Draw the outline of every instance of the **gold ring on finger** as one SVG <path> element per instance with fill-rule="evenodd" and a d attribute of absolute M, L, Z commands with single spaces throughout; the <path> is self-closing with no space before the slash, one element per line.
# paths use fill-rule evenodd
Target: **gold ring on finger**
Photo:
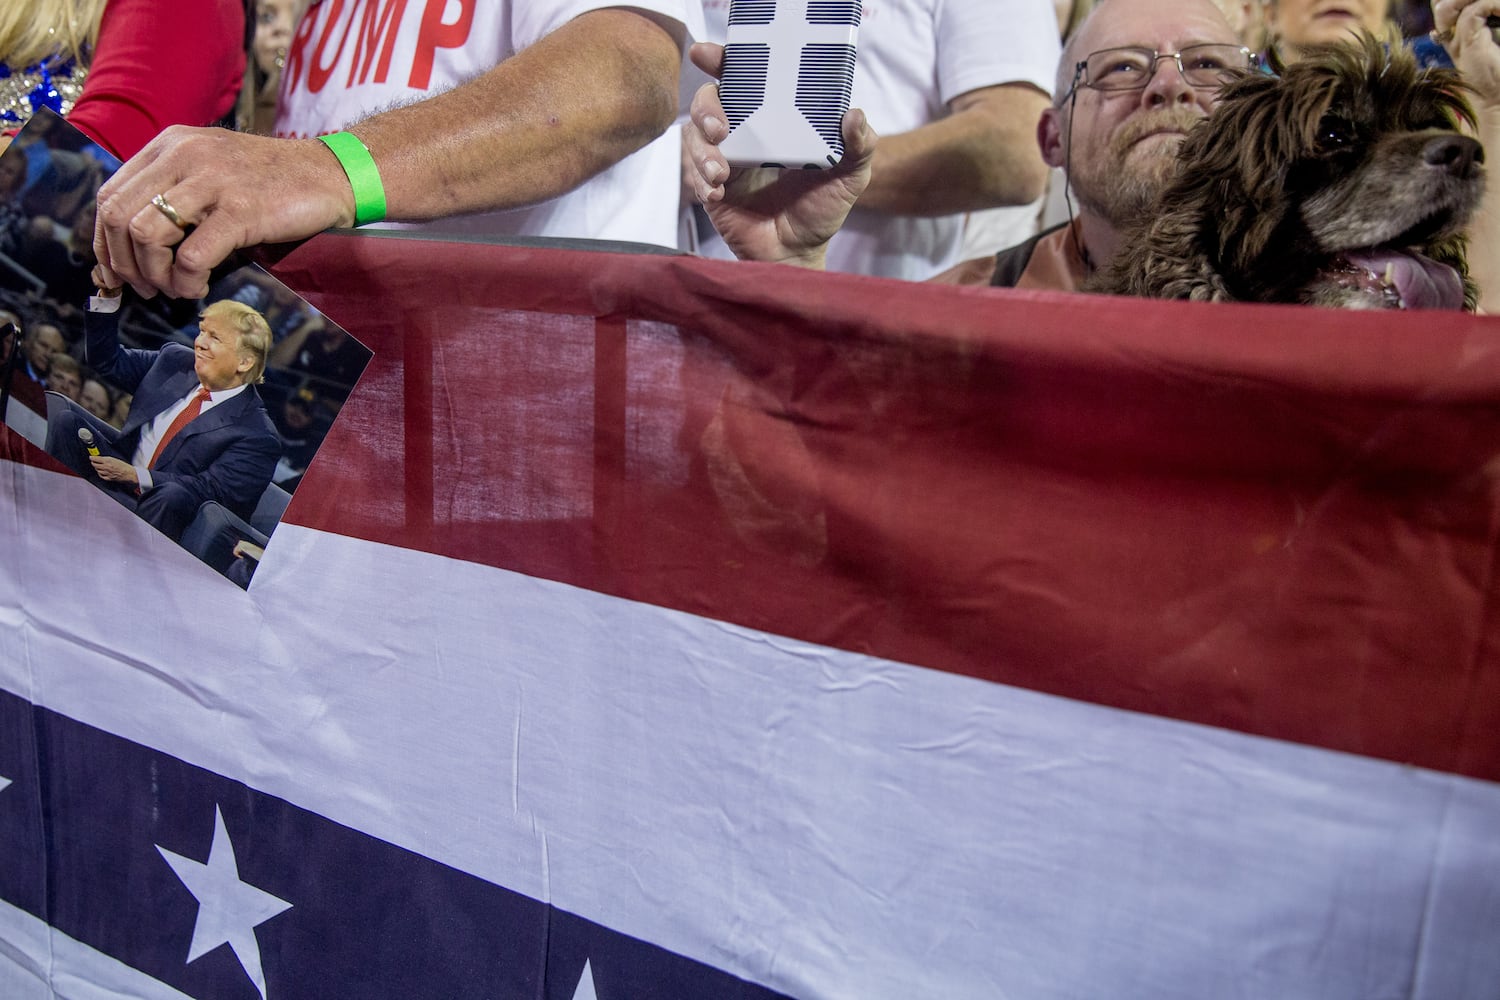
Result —
<path fill-rule="evenodd" d="M 189 227 L 178 212 L 167 200 L 163 194 L 157 194 L 151 200 L 151 204 L 175 226 L 185 232 Z"/>

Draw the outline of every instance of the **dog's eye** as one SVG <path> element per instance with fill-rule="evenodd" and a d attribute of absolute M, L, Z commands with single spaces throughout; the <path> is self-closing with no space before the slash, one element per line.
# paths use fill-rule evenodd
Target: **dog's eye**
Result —
<path fill-rule="evenodd" d="M 1335 119 L 1326 119 L 1320 124 L 1318 141 L 1323 148 L 1331 150 L 1343 148 L 1355 140 L 1355 133 L 1353 128 L 1349 123 Z"/>

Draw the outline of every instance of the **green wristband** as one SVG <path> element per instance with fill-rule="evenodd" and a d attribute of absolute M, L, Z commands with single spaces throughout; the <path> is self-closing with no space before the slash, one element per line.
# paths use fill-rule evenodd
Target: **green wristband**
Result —
<path fill-rule="evenodd" d="M 347 131 L 317 136 L 337 158 L 351 185 L 356 207 L 355 226 L 382 221 L 386 214 L 386 197 L 378 169 L 369 151 L 358 137 Z"/>

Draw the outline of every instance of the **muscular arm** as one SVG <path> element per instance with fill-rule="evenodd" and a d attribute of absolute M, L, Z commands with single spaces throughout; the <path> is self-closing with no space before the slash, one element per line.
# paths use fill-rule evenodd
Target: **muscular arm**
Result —
<path fill-rule="evenodd" d="M 649 143 L 670 125 L 675 117 L 683 29 L 673 21 L 639 11 L 614 8 L 585 13 L 477 79 L 427 101 L 374 116 L 350 129 L 366 143 L 380 168 L 392 219 L 415 221 L 466 212 L 531 204 L 562 194 Z M 339 222 L 352 224 L 353 199 Z"/>
<path fill-rule="evenodd" d="M 524 206 L 561 194 L 643 146 L 666 129 L 675 115 L 683 29 L 674 21 L 634 10 L 613 8 L 587 12 L 471 82 L 427 100 L 369 117 L 350 129 L 369 146 L 384 183 L 390 219 L 418 221 L 459 213 Z M 94 249 L 108 270 L 147 296 L 161 290 L 183 298 L 205 294 L 209 269 L 237 248 L 304 238 L 331 227 L 353 225 L 355 206 L 350 186 L 333 154 L 316 140 L 284 140 L 219 130 L 169 129 L 103 187 Z M 194 230 L 186 237 L 149 203 L 155 193 L 163 193 Z"/>
<path fill-rule="evenodd" d="M 858 200 L 861 209 L 895 215 L 935 216 L 1030 202 L 1042 194 L 1048 174 L 1035 140 L 1037 122 L 1049 101 L 1045 94 L 1028 84 L 1015 83 L 982 88 L 963 94 L 949 102 L 949 116 L 899 135 L 882 136 L 874 157 L 870 184 Z"/>

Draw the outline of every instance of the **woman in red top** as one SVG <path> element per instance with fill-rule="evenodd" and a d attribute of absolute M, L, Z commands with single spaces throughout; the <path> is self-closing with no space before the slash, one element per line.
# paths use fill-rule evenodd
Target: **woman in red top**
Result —
<path fill-rule="evenodd" d="M 116 156 L 127 159 L 170 124 L 208 125 L 231 115 L 244 78 L 246 27 L 244 0 L 0 0 L 0 126 L 13 135 L 39 106 L 49 106 Z"/>

